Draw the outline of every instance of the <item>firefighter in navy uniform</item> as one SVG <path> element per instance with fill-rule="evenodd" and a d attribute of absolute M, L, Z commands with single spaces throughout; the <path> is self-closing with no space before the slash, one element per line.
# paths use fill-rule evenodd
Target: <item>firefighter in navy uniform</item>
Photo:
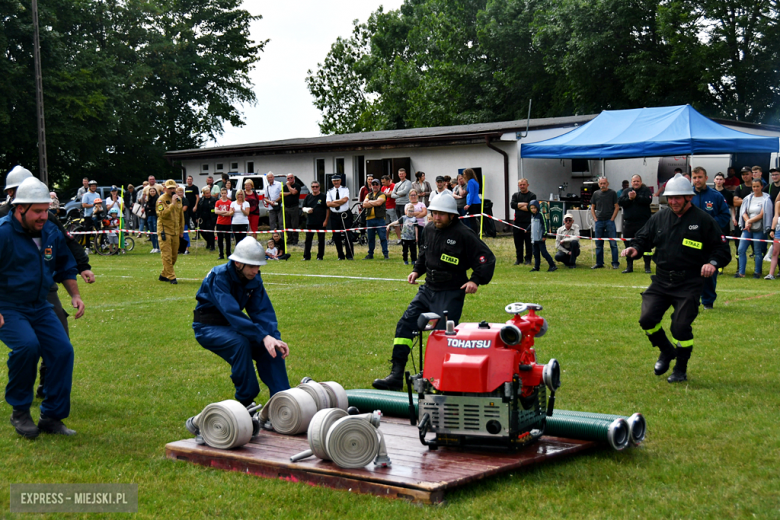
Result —
<path fill-rule="evenodd" d="M 86 283 L 95 283 L 95 276 L 91 269 L 87 252 L 75 239 L 68 234 L 55 212 L 50 210 L 48 214 L 48 221 L 55 224 L 65 239 L 67 246 L 76 261 L 78 271 Z M 7 201 L 0 205 L 0 218 L 4 217 L 13 210 L 13 202 L 18 187 L 25 179 L 34 177 L 32 173 L 25 168 L 17 165 L 7 175 L 5 189 L 7 196 Z M 68 314 L 63 308 L 58 295 L 58 283 L 53 283 L 47 296 L 47 301 L 53 305 L 53 309 L 60 322 L 69 338 L 69 329 L 67 321 Z M 42 359 L 40 367 L 39 385 L 36 390 L 36 397 L 42 400 L 45 396 L 43 391 L 47 369 Z"/>
<path fill-rule="evenodd" d="M 62 283 L 71 297 L 71 303 L 77 310 L 76 318 L 83 316 L 84 308 L 76 281 L 76 262 L 66 246 L 64 237 L 53 223 L 48 221 L 49 192 L 47 186 L 32 176 L 21 183 L 16 192 L 13 212 L 0 220 L 0 339 L 11 351 L 8 356 L 8 381 L 4 398 L 13 408 L 11 423 L 19 434 L 33 439 L 42 431 L 55 434 L 74 435 L 61 421 L 69 416 L 74 355 L 73 348 L 50 303 L 46 301 L 49 289 L 54 282 Z M 37 427 L 30 416 L 38 357 L 42 357 L 49 368 L 44 389 L 45 398 L 41 404 L 41 415 Z"/>
<path fill-rule="evenodd" d="M 669 209 L 657 212 L 635 236 L 630 247 L 623 251 L 623 256 L 637 257 L 655 247 L 654 260 L 657 267 L 650 286 L 642 295 L 642 307 L 639 322 L 653 346 L 660 349 L 660 355 L 654 367 L 656 376 L 667 372 L 673 359 L 678 359 L 667 381 L 671 383 L 687 381 L 687 365 L 693 349 L 692 323 L 698 314 L 699 301 L 704 287 L 705 279 L 714 275 L 718 269 L 726 266 L 731 260 L 730 250 L 720 228 L 715 220 L 704 211 L 690 204 L 694 194 L 693 185 L 679 173 L 667 183 L 666 193 Z M 663 316 L 670 306 L 674 307 L 671 326 L 672 342 L 670 342 L 661 326 Z"/>
<path fill-rule="evenodd" d="M 488 284 L 492 279 L 496 260 L 494 254 L 478 236 L 458 219 L 457 203 L 451 194 L 441 194 L 428 207 L 433 219 L 425 228 L 422 252 L 407 279 L 410 284 L 416 284 L 419 277 L 426 274 L 425 284 L 421 286 L 397 325 L 392 356 L 392 371 L 385 379 L 376 379 L 373 383 L 374 388 L 388 390 L 400 390 L 403 386 L 405 367 L 411 350 L 413 334 L 417 329 L 417 319 L 423 312 L 434 312 L 443 317 L 443 311 L 448 311 L 448 318 L 457 324 L 461 315 L 466 294 L 476 294 L 478 286 Z M 447 325 L 442 318 L 436 326 L 443 330 Z M 466 275 L 469 269 L 473 270 L 471 276 Z"/>

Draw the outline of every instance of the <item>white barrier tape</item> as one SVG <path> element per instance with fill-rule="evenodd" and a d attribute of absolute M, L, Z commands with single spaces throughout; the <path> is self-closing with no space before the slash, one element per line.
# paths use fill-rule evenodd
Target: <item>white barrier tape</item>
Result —
<path fill-rule="evenodd" d="M 194 420 L 195 425 L 200 429 L 200 434 L 208 446 L 220 449 L 231 449 L 245 445 L 252 438 L 253 428 L 252 419 L 246 408 L 239 402 L 232 400 L 226 400 L 221 402 L 208 405 Z"/>

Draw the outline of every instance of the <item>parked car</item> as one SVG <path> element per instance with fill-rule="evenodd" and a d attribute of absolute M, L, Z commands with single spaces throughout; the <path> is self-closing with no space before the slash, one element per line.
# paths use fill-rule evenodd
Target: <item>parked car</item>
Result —
<path fill-rule="evenodd" d="M 83 215 L 81 203 L 81 199 L 76 199 L 77 188 L 66 194 L 66 199 L 60 198 L 60 207 L 58 216 L 61 221 L 78 218 Z M 97 191 L 102 199 L 110 198 L 110 191 L 113 186 L 98 186 Z M 62 202 L 67 199 L 67 203 Z"/>
<path fill-rule="evenodd" d="M 266 182 L 266 178 L 264 174 L 252 173 L 254 174 L 238 174 L 230 177 L 231 183 L 234 189 L 244 189 L 244 182 L 248 179 L 252 180 L 255 188 L 255 192 L 262 203 L 259 205 L 260 219 L 264 220 L 268 218 L 268 213 L 269 209 L 265 204 Z M 299 197 L 302 201 L 310 192 L 307 186 L 296 176 L 296 179 L 302 183 L 303 185 L 300 191 Z M 281 182 L 285 181 L 285 177 L 281 176 L 276 178 Z"/>

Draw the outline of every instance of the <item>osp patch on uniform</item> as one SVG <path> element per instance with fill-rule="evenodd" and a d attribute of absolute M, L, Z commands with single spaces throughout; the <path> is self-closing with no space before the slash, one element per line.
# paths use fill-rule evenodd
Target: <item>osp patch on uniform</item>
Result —
<path fill-rule="evenodd" d="M 441 254 L 441 260 L 444 262 L 449 263 L 454 265 L 458 265 L 459 263 L 459 259 L 445 254 Z"/>
<path fill-rule="evenodd" d="M 157 207 L 157 211 L 161 211 L 160 212 L 164 211 L 165 207 L 163 203 L 159 203 Z"/>
<path fill-rule="evenodd" d="M 50 261 L 53 257 L 53 252 L 51 247 L 49 246 L 44 249 L 44 258 L 46 261 Z"/>

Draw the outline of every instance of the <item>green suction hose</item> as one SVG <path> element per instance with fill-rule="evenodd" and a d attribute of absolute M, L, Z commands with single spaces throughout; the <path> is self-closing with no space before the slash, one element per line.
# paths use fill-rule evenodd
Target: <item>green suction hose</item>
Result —
<path fill-rule="evenodd" d="M 376 410 L 381 410 L 384 415 L 405 418 L 409 417 L 409 406 L 408 395 L 405 393 L 381 390 L 365 389 L 354 389 L 346 391 L 348 398 L 349 406 L 354 406 L 358 408 L 361 413 L 370 413 Z M 413 394 L 413 401 L 415 405 L 415 413 L 417 413 L 417 396 Z"/>
<path fill-rule="evenodd" d="M 612 448 L 619 451 L 627 447 L 629 443 L 630 433 L 628 424 L 624 418 L 610 419 L 599 419 L 560 415 L 555 411 L 552 417 L 547 417 L 545 435 L 555 436 L 583 440 L 589 440 L 609 443 Z"/>
<path fill-rule="evenodd" d="M 615 450 L 622 450 L 628 445 L 632 436 L 631 429 L 627 418 L 615 415 L 561 410 L 555 410 L 552 417 L 548 417 L 546 423 L 545 434 L 555 436 L 584 440 L 590 440 L 609 443 Z M 346 391 L 348 397 L 349 405 L 357 407 L 361 413 L 369 413 L 380 409 L 384 415 L 398 417 L 407 418 L 409 414 L 409 405 L 407 393 L 369 389 L 353 389 Z M 644 439 L 645 426 L 644 419 L 640 414 L 635 414 L 630 418 L 636 418 L 635 423 L 642 426 L 635 429 L 638 440 Z M 413 400 L 417 414 L 417 396 L 413 394 Z"/>
<path fill-rule="evenodd" d="M 587 412 L 562 410 L 556 409 L 553 416 L 562 416 L 579 417 L 589 419 L 609 419 L 614 420 L 619 418 L 623 418 L 627 421 L 630 431 L 630 441 L 632 445 L 639 445 L 645 439 L 647 430 L 646 421 L 643 415 L 639 413 L 635 413 L 628 417 L 618 415 Z"/>

